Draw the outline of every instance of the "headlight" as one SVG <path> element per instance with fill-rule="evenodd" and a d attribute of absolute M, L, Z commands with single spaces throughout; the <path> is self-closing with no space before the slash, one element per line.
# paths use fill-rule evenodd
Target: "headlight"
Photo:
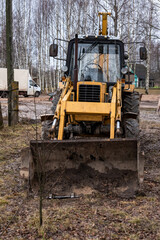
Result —
<path fill-rule="evenodd" d="M 122 68 L 121 71 L 121 72 L 123 75 L 127 73 L 128 71 L 128 67 L 126 66 Z"/>
<path fill-rule="evenodd" d="M 67 72 L 68 71 L 68 67 L 65 65 L 60 69 L 64 72 Z"/>

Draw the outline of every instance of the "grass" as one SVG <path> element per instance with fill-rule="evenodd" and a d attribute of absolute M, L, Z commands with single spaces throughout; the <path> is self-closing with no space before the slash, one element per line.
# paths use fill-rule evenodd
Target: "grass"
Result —
<path fill-rule="evenodd" d="M 144 196 L 142 197 L 137 197 L 137 200 L 143 201 L 146 200 L 148 202 L 158 202 L 158 201 L 157 197 L 153 197 L 149 196 L 147 197 L 148 196 Z"/>
<path fill-rule="evenodd" d="M 18 124 L 18 125 L 11 127 L 6 126 L 1 130 L 0 131 L 0 161 L 3 161 L 9 158 L 9 156 L 15 154 L 19 154 L 21 149 L 29 145 L 29 143 L 30 139 L 35 138 L 35 132 L 33 128 L 35 127 L 34 125 L 24 124 L 25 125 Z"/>
<path fill-rule="evenodd" d="M 141 217 L 134 217 L 128 221 L 130 222 L 128 223 L 131 223 L 133 227 L 137 228 L 137 230 L 143 228 L 143 231 L 147 232 L 145 233 L 150 232 L 157 232 L 157 229 L 159 232 L 159 226 L 154 221 L 147 218 Z"/>
<path fill-rule="evenodd" d="M 130 200 L 125 200 L 112 197 L 106 195 L 98 192 L 81 198 L 74 201 L 70 200 L 65 200 L 61 201 L 57 200 L 45 200 L 44 203 L 43 215 L 44 224 L 40 229 L 39 224 L 38 197 L 27 199 L 27 191 L 24 187 L 24 183 L 19 179 L 20 152 L 22 148 L 28 146 L 30 140 L 35 137 L 34 125 L 24 124 L 19 124 L 15 127 L 9 127 L 5 126 L 4 129 L 0 130 L 0 193 L 3 194 L 0 198 L 0 209 L 1 213 L 0 220 L 0 227 L 5 227 L 9 222 L 9 228 L 7 228 L 8 233 L 9 234 L 0 239 L 12 239 L 11 236 L 15 239 L 53 239 L 53 235 L 57 239 L 95 239 L 132 240 L 145 239 L 149 240 L 153 239 L 160 240 L 160 235 L 159 231 L 160 227 L 158 211 L 160 211 L 158 200 L 158 194 L 151 196 L 152 192 L 149 192 L 149 196 L 140 197 Z M 156 179 L 160 179 L 158 175 Z"/>
<path fill-rule="evenodd" d="M 119 209 L 109 209 L 109 212 L 114 216 L 121 217 L 119 218 L 124 218 L 126 216 L 126 212 L 123 211 Z"/>
<path fill-rule="evenodd" d="M 129 223 L 131 223 L 135 225 L 138 225 L 142 223 L 143 221 L 144 220 L 138 217 L 133 217 L 130 221 L 129 219 Z"/>
<path fill-rule="evenodd" d="M 4 198 L 0 197 L 0 206 L 1 206 L 5 205 L 9 203 L 9 201 Z"/>

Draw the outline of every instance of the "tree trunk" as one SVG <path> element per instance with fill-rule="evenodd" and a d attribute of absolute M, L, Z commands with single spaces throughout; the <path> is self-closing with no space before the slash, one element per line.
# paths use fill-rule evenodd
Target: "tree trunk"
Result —
<path fill-rule="evenodd" d="M 9 91 L 8 98 L 8 125 L 11 126 L 12 126 L 12 83 L 14 80 L 13 66 L 12 55 L 12 0 L 6 0 L 6 40 L 7 58 L 7 64 L 6 62 L 7 67 L 7 71 L 8 87 L 8 93 Z"/>
<path fill-rule="evenodd" d="M 43 222 L 43 191 L 42 186 L 40 186 L 40 190 L 39 203 L 39 218 L 40 226 L 42 226 Z M 41 184 L 43 183 L 38 183 Z"/>
<path fill-rule="evenodd" d="M 0 129 L 4 128 L 3 127 L 3 119 L 2 115 L 1 102 L 0 103 Z"/>
<path fill-rule="evenodd" d="M 151 50 L 151 32 L 150 30 L 149 43 L 148 48 L 148 52 L 147 67 L 147 74 L 146 78 L 145 93 L 148 94 L 149 92 L 149 85 L 150 71 L 150 64 Z"/>
<path fill-rule="evenodd" d="M 117 38 L 118 32 L 118 11 L 117 0 L 115 0 L 114 9 L 115 14 L 114 23 L 114 34 Z"/>
<path fill-rule="evenodd" d="M 8 124 L 9 126 L 16 125 L 18 121 L 18 91 L 16 82 L 14 82 L 14 78 L 13 61 L 12 57 L 13 55 L 13 47 L 12 38 L 13 40 L 12 31 L 12 0 L 6 0 L 6 40 L 7 58 L 7 71 L 8 89 L 8 93 L 9 91 L 8 98 Z"/>
<path fill-rule="evenodd" d="M 153 4 L 151 1 L 150 9 L 149 24 L 149 29 L 148 44 L 148 51 L 147 66 L 147 74 L 145 88 L 145 93 L 148 94 L 149 92 L 149 84 L 150 72 L 150 68 L 151 52 L 151 43 L 152 31 L 152 27 L 153 11 Z"/>
<path fill-rule="evenodd" d="M 5 46 L 3 37 L 3 33 L 5 24 L 4 19 L 5 18 L 4 13 L 4 1 L 2 0 L 1 15 L 1 27 L 2 31 L 1 29 L 2 33 L 1 34 L 2 38 L 1 43 L 1 47 L 2 51 L 0 52 L 2 52 L 1 57 L 1 67 L 5 67 Z"/>

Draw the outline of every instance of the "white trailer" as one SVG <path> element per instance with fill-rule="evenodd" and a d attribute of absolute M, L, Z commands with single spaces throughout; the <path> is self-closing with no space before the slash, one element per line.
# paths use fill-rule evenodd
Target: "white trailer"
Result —
<path fill-rule="evenodd" d="M 29 73 L 29 70 L 23 69 L 14 69 L 14 81 L 17 81 L 19 84 L 19 95 L 22 95 L 26 97 L 29 96 L 34 96 L 38 97 L 41 93 L 41 89 L 32 79 Z M 7 75 L 7 68 L 0 68 L 0 96 L 2 97 L 6 97 L 8 96 L 8 92 Z"/>

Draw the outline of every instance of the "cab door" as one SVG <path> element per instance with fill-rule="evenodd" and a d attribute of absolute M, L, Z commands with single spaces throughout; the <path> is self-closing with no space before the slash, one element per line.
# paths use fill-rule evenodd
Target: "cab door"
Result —
<path fill-rule="evenodd" d="M 28 95 L 34 95 L 34 84 L 32 80 L 30 78 L 28 85 Z"/>

